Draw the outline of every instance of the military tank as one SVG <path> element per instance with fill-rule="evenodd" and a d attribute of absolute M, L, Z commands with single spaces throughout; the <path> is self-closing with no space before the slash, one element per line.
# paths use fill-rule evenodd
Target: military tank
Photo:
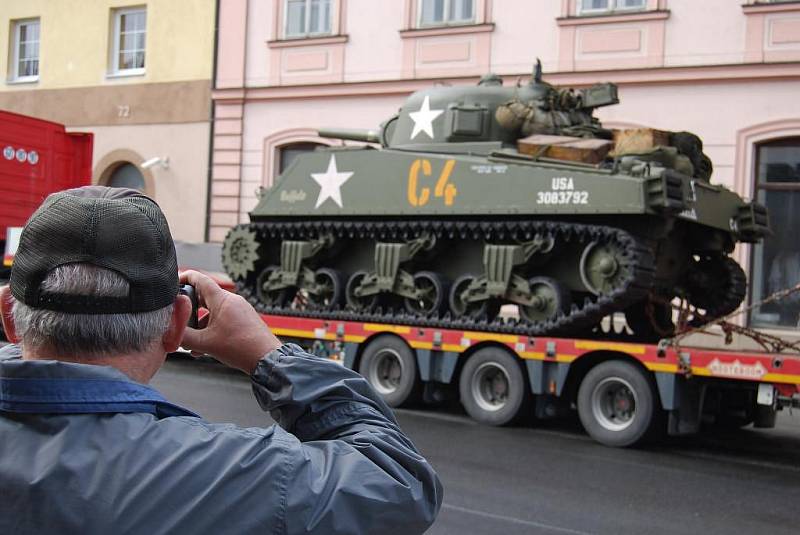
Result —
<path fill-rule="evenodd" d="M 712 166 L 698 137 L 688 132 L 606 130 L 593 114 L 595 108 L 619 103 L 616 85 L 606 83 L 579 90 L 557 88 L 543 81 L 539 64 L 528 82 L 505 87 L 500 76 L 485 75 L 476 86 L 436 87 L 409 95 L 399 112 L 375 130 L 325 129 L 320 136 L 365 143 L 321 149 L 297 157 L 270 189 L 262 191 L 248 223 L 233 227 L 223 243 L 223 264 L 240 292 L 262 312 L 377 322 L 402 322 L 427 327 L 460 328 L 522 334 L 591 335 L 606 316 L 619 313 L 626 316 L 629 336 L 643 341 L 670 335 L 674 327 L 672 302 L 679 298 L 691 311 L 690 320 L 696 325 L 735 311 L 745 296 L 746 276 L 730 255 L 737 242 L 756 242 L 770 230 L 766 208 L 710 181 Z"/>

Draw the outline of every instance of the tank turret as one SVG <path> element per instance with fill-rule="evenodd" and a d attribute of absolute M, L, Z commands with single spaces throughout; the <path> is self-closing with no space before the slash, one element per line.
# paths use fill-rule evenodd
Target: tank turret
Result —
<path fill-rule="evenodd" d="M 529 82 L 507 86 L 499 76 L 488 74 L 473 86 L 438 86 L 411 94 L 397 113 L 376 130 L 324 129 L 319 135 L 369 143 L 363 147 L 330 147 L 299 156 L 259 199 L 248 223 L 233 228 L 224 242 L 223 262 L 241 293 L 263 312 L 373 321 L 402 321 L 422 326 L 469 328 L 533 335 L 545 333 L 592 334 L 606 315 L 623 312 L 633 337 L 643 341 L 669 335 L 673 329 L 671 303 L 676 297 L 689 304 L 692 323 L 699 324 L 736 310 L 745 295 L 745 273 L 730 256 L 737 242 L 756 242 L 769 230 L 766 209 L 710 181 L 712 166 L 695 134 L 652 129 L 616 130 L 605 128 L 593 113 L 596 108 L 619 103 L 616 85 L 604 83 L 577 90 L 558 88 L 544 81 L 538 63 Z"/>

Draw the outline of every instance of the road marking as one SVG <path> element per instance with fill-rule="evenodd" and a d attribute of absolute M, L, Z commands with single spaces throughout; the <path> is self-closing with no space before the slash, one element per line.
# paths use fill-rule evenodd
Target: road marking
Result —
<path fill-rule="evenodd" d="M 446 509 L 492 519 L 504 521 L 515 524 L 539 528 L 561 533 L 567 533 L 575 535 L 593 535 L 592 533 L 559 526 L 552 525 L 540 522 L 524 520 L 513 517 L 461 507 L 445 503 L 442 507 Z"/>

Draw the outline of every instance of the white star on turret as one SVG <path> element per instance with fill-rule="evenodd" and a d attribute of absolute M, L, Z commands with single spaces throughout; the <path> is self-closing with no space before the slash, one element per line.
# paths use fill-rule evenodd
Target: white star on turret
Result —
<path fill-rule="evenodd" d="M 314 208 L 318 208 L 323 202 L 329 198 L 333 200 L 340 208 L 343 207 L 340 187 L 355 173 L 351 172 L 338 172 L 335 156 L 331 155 L 327 170 L 323 173 L 313 173 L 310 175 L 321 187 L 320 192 Z"/>
<path fill-rule="evenodd" d="M 409 113 L 410 118 L 414 121 L 414 125 L 411 136 L 412 141 L 420 132 L 425 132 L 432 140 L 434 136 L 433 129 L 433 121 L 445 111 L 443 110 L 430 110 L 430 97 L 426 95 L 420 109 L 418 111 Z"/>

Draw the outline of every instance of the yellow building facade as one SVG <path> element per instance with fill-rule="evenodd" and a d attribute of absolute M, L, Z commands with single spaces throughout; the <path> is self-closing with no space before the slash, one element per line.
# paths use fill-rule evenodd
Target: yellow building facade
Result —
<path fill-rule="evenodd" d="M 0 72 L 5 76 L 0 84 L 0 109 L 63 123 L 71 129 L 94 132 L 93 182 L 139 188 L 155 199 L 164 210 L 176 240 L 201 241 L 205 239 L 210 125 L 210 98 L 213 67 L 216 0 L 147 0 L 136 3 L 119 0 L 3 0 L 0 12 Z"/>

